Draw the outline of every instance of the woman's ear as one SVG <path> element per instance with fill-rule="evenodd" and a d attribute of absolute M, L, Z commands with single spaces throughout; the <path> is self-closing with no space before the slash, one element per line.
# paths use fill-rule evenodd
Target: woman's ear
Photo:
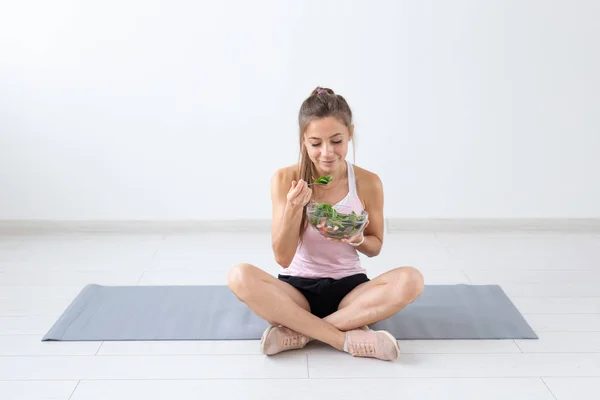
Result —
<path fill-rule="evenodd" d="M 350 128 L 349 129 L 349 140 L 350 142 L 353 138 L 354 128 L 354 124 L 351 124 Z"/>

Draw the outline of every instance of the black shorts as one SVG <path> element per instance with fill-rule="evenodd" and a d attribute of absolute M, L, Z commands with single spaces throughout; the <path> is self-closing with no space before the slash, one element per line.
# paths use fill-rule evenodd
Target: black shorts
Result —
<path fill-rule="evenodd" d="M 294 287 L 304 295 L 310 306 L 311 313 L 321 318 L 323 318 L 337 311 L 340 303 L 344 297 L 360 284 L 370 280 L 365 274 L 359 274 L 353 275 L 339 279 L 325 278 L 308 278 L 284 275 L 279 274 L 278 278 Z"/>

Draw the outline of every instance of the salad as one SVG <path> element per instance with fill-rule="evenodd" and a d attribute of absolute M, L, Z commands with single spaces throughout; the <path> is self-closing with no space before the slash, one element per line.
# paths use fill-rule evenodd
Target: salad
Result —
<path fill-rule="evenodd" d="M 332 181 L 332 176 L 330 175 L 326 175 L 316 179 L 315 179 L 313 175 L 313 179 L 315 184 L 326 185 Z"/>
<path fill-rule="evenodd" d="M 338 211 L 330 203 L 312 203 L 309 207 L 307 211 L 310 223 L 314 228 L 324 236 L 335 238 L 349 238 L 357 234 L 363 227 L 367 221 L 368 213 L 357 214 L 353 211 L 350 213 L 343 213 Z"/>

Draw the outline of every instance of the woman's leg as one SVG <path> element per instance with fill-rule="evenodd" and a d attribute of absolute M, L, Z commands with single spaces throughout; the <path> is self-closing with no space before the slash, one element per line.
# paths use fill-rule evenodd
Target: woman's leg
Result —
<path fill-rule="evenodd" d="M 336 312 L 323 319 L 341 331 L 351 330 L 365 325 L 369 325 L 390 317 L 415 300 L 423 292 L 424 282 L 422 274 L 417 270 L 411 267 L 400 267 L 380 275 L 372 280 L 358 286 L 342 299 Z"/>
<path fill-rule="evenodd" d="M 229 287 L 239 300 L 243 302 L 257 315 L 273 325 L 281 325 L 306 336 L 326 343 L 339 350 L 343 350 L 345 338 L 345 333 L 330 324 L 310 313 L 308 302 L 300 292 L 290 285 L 270 275 L 264 271 L 252 265 L 243 263 L 237 265 L 229 272 L 228 281 Z"/>

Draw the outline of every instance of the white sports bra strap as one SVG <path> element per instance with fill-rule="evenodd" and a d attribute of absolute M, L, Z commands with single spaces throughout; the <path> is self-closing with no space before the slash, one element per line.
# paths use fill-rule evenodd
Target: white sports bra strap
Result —
<path fill-rule="evenodd" d="M 348 167 L 348 176 L 349 192 L 354 196 L 358 196 L 357 192 L 356 181 L 356 180 L 353 167 L 351 163 L 347 160 L 346 160 Z"/>

